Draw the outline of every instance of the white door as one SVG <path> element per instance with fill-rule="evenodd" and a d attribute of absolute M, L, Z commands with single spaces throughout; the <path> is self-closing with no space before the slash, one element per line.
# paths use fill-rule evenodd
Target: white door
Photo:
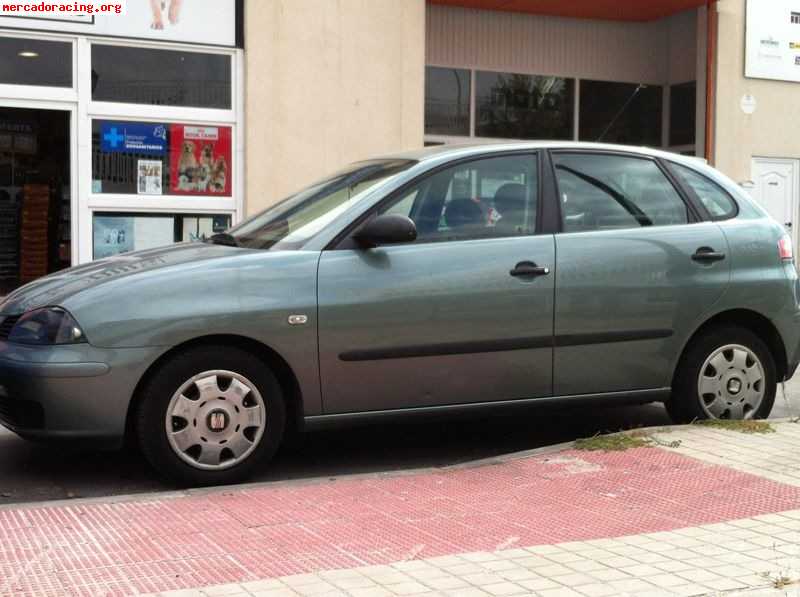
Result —
<path fill-rule="evenodd" d="M 752 165 L 752 178 L 754 185 L 752 192 L 754 199 L 766 209 L 772 217 L 784 225 L 794 238 L 793 228 L 796 224 L 797 195 L 800 190 L 800 160 L 790 159 L 762 158 L 753 158 Z"/>

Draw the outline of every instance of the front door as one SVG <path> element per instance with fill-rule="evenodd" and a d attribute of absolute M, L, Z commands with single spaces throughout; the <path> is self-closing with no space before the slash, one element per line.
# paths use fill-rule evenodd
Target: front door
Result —
<path fill-rule="evenodd" d="M 670 386 L 670 367 L 680 350 L 685 331 L 698 323 L 728 285 L 730 268 L 726 241 L 718 225 L 712 222 L 693 222 L 688 207 L 655 160 L 618 154 L 555 152 L 553 157 L 560 198 L 564 232 L 556 236 L 557 264 L 555 330 L 554 394 L 565 395 L 658 389 Z"/>
<path fill-rule="evenodd" d="M 798 160 L 790 159 L 754 158 L 752 164 L 752 174 L 754 185 L 752 192 L 754 199 L 776 220 L 785 226 L 791 235 L 796 224 L 795 220 L 796 200 L 800 185 L 800 168 L 798 168 Z"/>
<path fill-rule="evenodd" d="M 436 172 L 396 194 L 378 212 L 407 214 L 417 225 L 418 239 L 413 243 L 367 249 L 352 247 L 323 252 L 318 277 L 320 369 L 325 413 L 344 413 L 483 402 L 549 396 L 552 389 L 552 338 L 554 287 L 554 236 L 537 234 L 538 186 L 537 155 L 517 154 L 462 163 Z"/>

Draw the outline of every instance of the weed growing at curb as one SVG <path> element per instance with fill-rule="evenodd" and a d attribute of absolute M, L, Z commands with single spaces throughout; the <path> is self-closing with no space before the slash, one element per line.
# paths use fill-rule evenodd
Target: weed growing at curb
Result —
<path fill-rule="evenodd" d="M 767 422 L 754 420 L 732 420 L 711 419 L 707 420 L 696 420 L 693 424 L 701 426 L 723 429 L 749 434 L 763 434 L 774 433 L 775 429 Z"/>
<path fill-rule="evenodd" d="M 622 451 L 634 448 L 649 446 L 651 442 L 649 438 L 640 434 L 616 434 L 614 435 L 599 435 L 589 438 L 578 439 L 574 443 L 575 449 L 585 451 Z"/>

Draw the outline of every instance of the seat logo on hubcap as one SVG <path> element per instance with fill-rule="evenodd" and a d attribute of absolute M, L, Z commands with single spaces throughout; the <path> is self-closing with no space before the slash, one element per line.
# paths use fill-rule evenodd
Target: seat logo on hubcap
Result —
<path fill-rule="evenodd" d="M 216 410 L 209 413 L 207 420 L 207 426 L 211 431 L 218 432 L 225 430 L 228 425 L 228 416 L 223 410 Z"/>
<path fill-rule="evenodd" d="M 728 385 L 728 391 L 732 394 L 737 394 L 741 391 L 742 387 L 742 382 L 738 379 L 734 378 L 729 380 Z"/>

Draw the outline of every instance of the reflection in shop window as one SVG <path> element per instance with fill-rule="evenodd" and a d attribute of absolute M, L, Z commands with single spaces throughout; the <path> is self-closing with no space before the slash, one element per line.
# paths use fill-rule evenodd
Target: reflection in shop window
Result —
<path fill-rule="evenodd" d="M 0 83 L 7 84 L 64 87 L 72 87 L 72 44 L 68 42 L 61 42 L 21 38 L 0 37 Z"/>
<path fill-rule="evenodd" d="M 691 82 L 674 85 L 670 87 L 670 117 L 669 146 L 694 145 L 696 138 L 696 82 Z"/>
<path fill-rule="evenodd" d="M 7 294 L 21 285 L 69 266 L 72 258 L 71 248 L 70 152 L 69 147 L 70 115 L 67 111 L 12 108 L 0 108 L 0 295 Z"/>
<path fill-rule="evenodd" d="M 193 214 L 142 214 L 120 213 L 95 213 L 93 220 L 93 258 L 98 259 L 129 252 L 167 246 L 177 242 L 187 242 L 203 240 L 214 234 L 227 230 L 231 223 L 231 216 L 227 214 L 219 215 Z"/>
<path fill-rule="evenodd" d="M 470 72 L 464 69 L 431 67 L 427 67 L 425 85 L 425 133 L 442 135 L 467 136 L 470 132 Z"/>
<path fill-rule="evenodd" d="M 94 44 L 92 48 L 92 99 L 96 101 L 122 102 L 128 103 L 223 109 L 231 109 L 231 57 L 227 55 Z"/>
<path fill-rule="evenodd" d="M 109 193 L 149 195 L 184 195 L 230 197 L 232 187 L 231 128 L 220 126 L 201 126 L 166 123 L 94 120 L 92 126 L 92 193 Z"/>
<path fill-rule="evenodd" d="M 581 80 L 580 103 L 580 141 L 599 142 L 662 147 L 662 86 L 640 86 L 635 84 L 585 80 Z"/>
<path fill-rule="evenodd" d="M 573 139 L 574 97 L 574 80 L 557 77 L 487 72 L 478 72 L 476 76 L 476 136 L 485 137 L 525 139 L 543 138 L 552 139 Z"/>

